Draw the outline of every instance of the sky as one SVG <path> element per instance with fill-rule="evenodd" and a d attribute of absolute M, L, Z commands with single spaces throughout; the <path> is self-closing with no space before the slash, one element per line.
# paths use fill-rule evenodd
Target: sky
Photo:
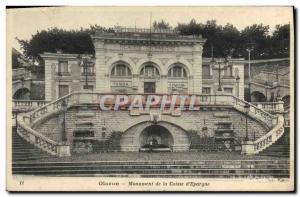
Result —
<path fill-rule="evenodd" d="M 77 29 L 89 27 L 90 24 L 96 24 L 107 27 L 113 27 L 117 25 L 129 27 L 145 28 L 149 28 L 151 21 L 159 21 L 163 19 L 172 26 L 175 26 L 179 23 L 187 23 L 192 19 L 196 19 L 196 21 L 204 23 L 208 20 L 216 20 L 217 24 L 224 25 L 229 22 L 240 30 L 250 25 L 260 23 L 270 26 L 270 31 L 274 30 L 276 24 L 292 24 L 292 7 L 204 7 L 200 7 L 194 6 L 192 7 L 64 7 L 42 8 L 11 9 L 7 10 L 7 40 L 9 45 L 20 51 L 20 46 L 15 38 L 26 39 L 30 39 L 32 35 L 39 31 L 53 27 L 68 29 Z"/>

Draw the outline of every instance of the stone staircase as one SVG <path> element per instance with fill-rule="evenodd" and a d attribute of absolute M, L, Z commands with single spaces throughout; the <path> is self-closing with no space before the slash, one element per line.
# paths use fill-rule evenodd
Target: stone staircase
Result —
<path fill-rule="evenodd" d="M 107 140 L 103 141 L 96 141 L 94 142 L 94 146 L 93 151 L 97 153 L 102 152 L 112 152 L 119 151 L 121 150 L 120 141 L 122 134 L 121 132 L 112 132 Z"/>
<path fill-rule="evenodd" d="M 17 134 L 16 130 L 17 129 L 13 128 L 12 137 L 12 161 L 15 162 L 24 161 L 42 159 L 51 158 L 54 157 L 50 155 L 40 149 L 29 143 Z"/>
<path fill-rule="evenodd" d="M 290 140 L 289 136 L 289 132 L 287 131 L 286 130 L 282 137 L 271 146 L 261 152 L 259 155 L 264 156 L 284 157 L 289 157 L 290 151 L 290 145 L 289 140 Z"/>
<path fill-rule="evenodd" d="M 289 178 L 289 160 L 207 160 L 193 160 L 189 161 L 185 160 L 178 160 L 176 161 L 90 161 L 52 162 L 35 162 L 13 163 L 13 174 L 49 176 L 72 176 L 76 177 L 81 176 L 122 177 L 162 177 L 195 178 L 193 177 L 202 178 Z"/>

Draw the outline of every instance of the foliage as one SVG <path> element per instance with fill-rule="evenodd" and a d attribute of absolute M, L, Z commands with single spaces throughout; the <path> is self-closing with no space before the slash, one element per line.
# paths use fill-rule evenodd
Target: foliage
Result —
<path fill-rule="evenodd" d="M 236 58 L 242 57 L 243 58 L 248 59 L 248 53 L 246 49 L 249 48 L 252 50 L 251 55 L 253 60 L 254 59 L 288 57 L 289 53 L 289 25 L 277 25 L 275 30 L 272 35 L 270 33 L 269 26 L 265 26 L 261 24 L 255 24 L 246 27 L 240 31 L 235 27 L 231 24 L 227 23 L 225 26 L 217 25 L 216 20 L 208 20 L 205 24 L 197 23 L 195 19 L 193 19 L 187 24 L 178 24 L 176 28 L 181 34 L 186 35 L 202 35 L 207 40 L 204 46 L 203 55 L 205 57 L 223 57 L 230 56 Z"/>
<path fill-rule="evenodd" d="M 174 29 L 178 31 L 183 35 L 201 35 L 207 40 L 204 46 L 203 55 L 205 57 L 222 57 L 231 56 L 234 58 L 243 58 L 248 59 L 248 55 L 247 48 L 252 48 L 251 59 L 275 58 L 288 57 L 289 55 L 289 43 L 290 39 L 289 32 L 290 29 L 289 24 L 283 25 L 277 25 L 275 31 L 271 34 L 268 26 L 265 26 L 261 24 L 254 24 L 245 28 L 240 31 L 233 25 L 228 23 L 224 26 L 218 25 L 215 20 L 208 20 L 205 24 L 199 23 L 194 18 L 188 23 L 179 23 Z M 114 32 L 114 28 L 106 28 L 99 25 L 90 25 L 89 28 L 77 30 L 66 30 L 54 28 L 38 32 L 32 36 L 30 40 L 23 40 L 17 38 L 23 50 L 25 56 L 32 61 L 40 61 L 40 57 L 39 55 L 45 52 L 55 52 L 60 49 L 63 53 L 84 54 L 93 54 L 95 53 L 93 44 L 90 35 L 94 35 L 97 31 Z M 169 23 L 163 20 L 159 21 L 154 21 L 153 24 L 154 29 L 172 29 Z"/>
<path fill-rule="evenodd" d="M 154 21 L 153 24 L 153 28 L 156 30 L 169 29 L 173 28 L 168 24 L 170 23 L 168 23 L 163 20 L 159 21 L 160 22 Z"/>

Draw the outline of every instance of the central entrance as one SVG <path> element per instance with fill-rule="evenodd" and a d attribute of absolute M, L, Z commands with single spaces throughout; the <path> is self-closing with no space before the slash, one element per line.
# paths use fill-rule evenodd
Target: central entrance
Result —
<path fill-rule="evenodd" d="M 144 82 L 144 93 L 155 93 L 156 87 L 155 86 L 155 82 Z"/>
<path fill-rule="evenodd" d="M 158 125 L 151 125 L 143 130 L 140 135 L 140 142 L 141 148 L 140 146 L 140 151 L 151 151 L 155 152 L 168 151 L 172 151 L 172 149 L 174 142 L 173 138 L 171 134 L 165 127 Z"/>

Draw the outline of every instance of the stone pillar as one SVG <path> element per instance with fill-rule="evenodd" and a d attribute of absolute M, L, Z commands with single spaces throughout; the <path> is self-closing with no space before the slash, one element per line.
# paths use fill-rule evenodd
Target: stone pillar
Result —
<path fill-rule="evenodd" d="M 284 112 L 284 102 L 281 100 L 277 103 L 278 107 L 275 108 L 278 109 L 279 112 Z"/>
<path fill-rule="evenodd" d="M 243 100 L 244 100 L 244 87 L 245 89 L 244 84 L 244 64 L 239 64 L 238 66 L 237 64 L 238 70 L 238 74 L 240 78 L 239 82 L 238 86 L 239 84 L 239 98 Z"/>
<path fill-rule="evenodd" d="M 95 65 L 96 81 L 96 85 L 95 90 L 98 92 L 109 92 L 109 84 L 108 79 L 109 81 L 109 76 L 107 76 L 107 70 L 105 62 L 104 42 L 103 40 L 100 40 L 96 39 L 95 41 L 94 39 L 95 52 L 96 60 Z"/>
<path fill-rule="evenodd" d="M 202 92 L 202 54 L 203 46 L 200 44 L 198 43 L 194 45 L 193 52 L 193 81 L 194 79 L 193 86 L 193 91 L 191 91 L 191 93 L 196 94 L 201 94 Z"/>
<path fill-rule="evenodd" d="M 252 141 L 247 141 L 243 143 L 242 144 L 242 148 L 241 146 L 242 151 L 241 154 L 249 155 L 253 155 L 255 153 L 254 150 L 254 145 Z"/>
<path fill-rule="evenodd" d="M 160 82 L 162 87 L 161 88 L 161 92 L 158 93 L 163 93 L 164 94 L 168 93 L 168 82 L 167 75 L 161 75 L 161 81 Z"/>
<path fill-rule="evenodd" d="M 70 143 L 69 145 L 66 141 L 66 143 L 62 143 L 58 145 L 57 146 L 57 151 L 58 157 L 64 157 L 71 156 L 70 147 Z"/>
<path fill-rule="evenodd" d="M 79 64 L 77 60 L 71 60 L 73 61 L 69 61 L 70 67 L 72 78 L 72 83 L 69 85 L 71 85 L 70 92 L 79 91 L 82 89 L 81 86 L 82 85 L 80 81 L 81 71 Z"/>
<path fill-rule="evenodd" d="M 55 75 L 57 62 L 49 60 L 45 60 L 45 100 L 49 101 L 53 101 L 55 98 L 55 88 L 56 90 L 54 75 Z M 53 93 L 54 91 L 54 95 Z"/>
<path fill-rule="evenodd" d="M 134 93 L 138 93 L 139 89 L 138 91 L 139 87 L 139 82 L 140 84 L 139 79 L 139 75 L 137 74 L 133 74 L 132 77 L 132 92 Z"/>

